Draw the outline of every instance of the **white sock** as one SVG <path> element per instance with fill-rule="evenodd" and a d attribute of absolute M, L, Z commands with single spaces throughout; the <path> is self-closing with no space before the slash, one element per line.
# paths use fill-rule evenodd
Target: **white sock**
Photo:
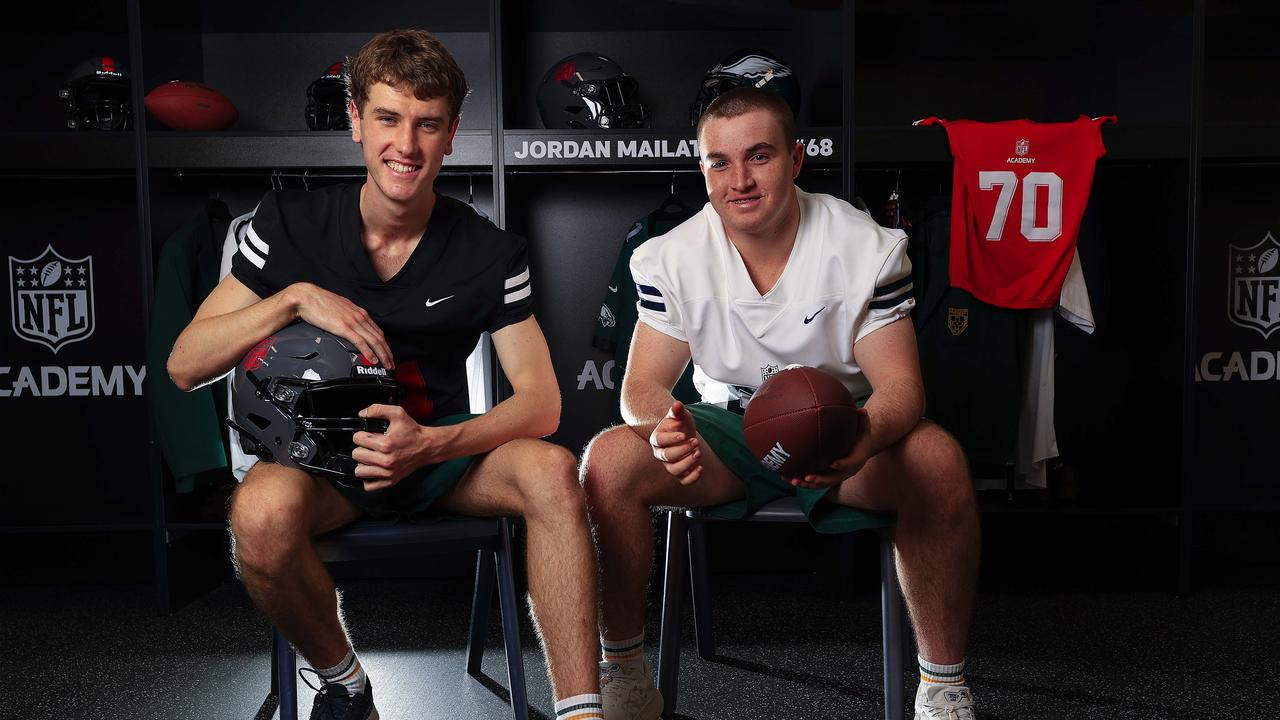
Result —
<path fill-rule="evenodd" d="M 554 708 L 556 715 L 556 720 L 604 720 L 601 694 L 582 694 L 556 701 Z"/>
<path fill-rule="evenodd" d="M 966 684 L 964 674 L 965 664 L 963 660 L 959 663 L 947 665 L 930 663 L 918 654 L 918 662 L 922 687 L 926 685 L 946 685 L 957 686 Z"/>
<path fill-rule="evenodd" d="M 325 669 L 315 669 L 323 683 L 334 683 L 344 685 L 352 695 L 364 692 L 367 680 L 367 676 L 361 664 L 351 648 L 341 662 L 331 668 Z"/>
<path fill-rule="evenodd" d="M 644 663 L 644 636 L 643 631 L 640 635 L 628 639 L 613 641 L 601 637 L 603 656 L 605 661 L 619 664 Z"/>

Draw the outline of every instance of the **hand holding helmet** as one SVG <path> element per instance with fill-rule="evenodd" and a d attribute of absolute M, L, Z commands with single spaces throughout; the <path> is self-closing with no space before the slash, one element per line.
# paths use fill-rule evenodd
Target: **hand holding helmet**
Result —
<path fill-rule="evenodd" d="M 442 453 L 456 435 L 459 426 L 432 427 L 420 425 L 399 405 L 375 404 L 359 412 L 361 418 L 388 423 L 385 432 L 356 432 L 353 438 L 355 446 L 350 456 L 356 461 L 355 476 L 363 480 L 365 491 L 375 491 L 390 487 L 418 468 L 450 459 Z"/>
<path fill-rule="evenodd" d="M 290 300 L 296 304 L 299 319 L 350 340 L 364 356 L 391 369 L 395 367 L 394 358 L 382 332 L 366 311 L 346 298 L 309 283 L 297 283 L 287 288 Z"/>
<path fill-rule="evenodd" d="M 368 359 L 355 345 L 343 338 L 302 321 L 282 328 L 253 347 L 233 370 L 231 381 L 234 420 L 229 423 L 240 435 L 243 447 L 259 457 L 355 486 L 362 482 L 356 475 L 357 462 L 352 456 L 355 433 L 385 433 L 391 424 L 385 419 L 360 415 L 372 405 L 398 406 L 402 389 L 383 366 Z"/>

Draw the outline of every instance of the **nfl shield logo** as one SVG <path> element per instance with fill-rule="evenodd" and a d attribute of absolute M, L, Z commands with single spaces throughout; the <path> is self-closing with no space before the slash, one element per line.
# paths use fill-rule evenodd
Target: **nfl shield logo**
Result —
<path fill-rule="evenodd" d="M 1015 142 L 1015 151 L 1018 156 L 1026 156 L 1029 151 L 1029 142 L 1025 139 L 1021 139 Z"/>
<path fill-rule="evenodd" d="M 953 336 L 958 336 L 964 333 L 968 327 L 969 317 L 969 309 L 965 308 L 948 308 L 948 312 L 947 327 Z"/>
<path fill-rule="evenodd" d="M 1269 232 L 1259 243 L 1249 247 L 1229 246 L 1229 318 L 1235 324 L 1258 331 L 1265 339 L 1280 326 L 1280 245 Z"/>
<path fill-rule="evenodd" d="M 61 256 L 49 245 L 40 256 L 29 259 L 9 258 L 12 326 L 17 337 L 46 346 L 55 353 L 63 346 L 89 337 L 94 331 L 94 313 L 92 256 L 72 260 Z"/>
<path fill-rule="evenodd" d="M 767 364 L 761 368 L 761 372 L 762 382 L 766 380 L 774 374 L 780 371 L 781 367 L 777 364 Z"/>

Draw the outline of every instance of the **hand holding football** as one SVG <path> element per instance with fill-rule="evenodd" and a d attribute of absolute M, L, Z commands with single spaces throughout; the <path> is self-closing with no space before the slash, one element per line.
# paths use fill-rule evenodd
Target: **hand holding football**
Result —
<path fill-rule="evenodd" d="M 746 441 L 753 454 L 768 468 L 788 479 L 827 471 L 832 462 L 848 454 L 862 431 L 862 417 L 849 391 L 837 378 L 817 368 L 797 367 L 778 372 L 765 381 L 747 405 L 743 425 Z"/>

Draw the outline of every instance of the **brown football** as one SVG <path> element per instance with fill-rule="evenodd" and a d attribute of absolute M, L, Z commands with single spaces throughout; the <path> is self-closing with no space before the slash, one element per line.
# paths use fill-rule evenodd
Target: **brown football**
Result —
<path fill-rule="evenodd" d="M 800 477 L 828 469 L 831 462 L 848 454 L 862 429 L 862 420 L 854 400 L 845 386 L 834 376 L 816 368 L 798 367 L 777 372 L 764 382 L 747 405 L 743 426 L 746 442 L 754 455 L 766 467 L 786 478 Z"/>

